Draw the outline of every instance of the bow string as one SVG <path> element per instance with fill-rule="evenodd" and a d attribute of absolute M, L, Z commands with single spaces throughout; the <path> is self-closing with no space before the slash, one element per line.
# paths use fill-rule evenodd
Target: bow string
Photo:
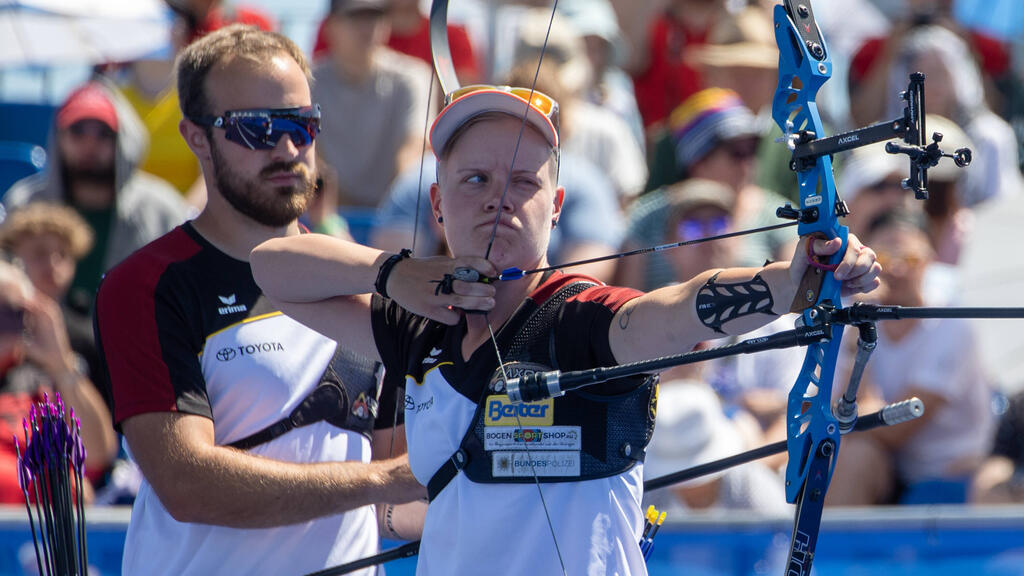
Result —
<path fill-rule="evenodd" d="M 451 56 L 448 38 L 447 22 L 448 0 L 434 0 L 431 7 L 430 24 L 431 51 L 436 73 L 445 98 L 460 87 Z M 512 181 L 512 172 L 514 168 L 528 120 L 529 109 L 536 89 L 536 83 L 545 54 L 558 1 L 554 0 L 551 9 L 548 25 L 540 52 L 529 95 L 525 102 L 520 125 L 509 166 L 510 173 L 505 181 L 501 196 L 497 205 L 495 217 L 484 258 L 489 258 L 500 222 L 504 204 Z M 545 517 L 562 574 L 567 575 L 565 564 L 540 480 L 535 468 L 530 446 L 526 445 L 526 450 L 532 476 Z M 487 313 L 482 314 L 488 330 L 488 335 L 495 352 L 496 359 L 504 381 L 509 380 L 495 334 Z M 515 416 L 518 428 L 523 428 L 519 413 L 515 412 Z M 448 281 L 447 277 L 441 285 Z"/>

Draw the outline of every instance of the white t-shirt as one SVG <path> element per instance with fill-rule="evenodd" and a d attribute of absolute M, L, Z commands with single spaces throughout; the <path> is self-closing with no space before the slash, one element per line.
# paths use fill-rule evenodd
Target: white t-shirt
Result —
<path fill-rule="evenodd" d="M 920 321 L 908 335 L 898 342 L 890 340 L 880 325 L 878 332 L 878 344 L 866 369 L 887 404 L 907 399 L 909 388 L 919 388 L 941 396 L 946 400 L 946 405 L 934 414 L 930 422 L 905 443 L 898 453 L 896 463 L 898 472 L 903 481 L 910 483 L 931 479 L 941 479 L 965 475 L 987 455 L 993 434 L 993 417 L 990 407 L 991 391 L 980 362 L 974 333 L 967 321 L 960 319 L 926 319 Z M 926 411 L 936 408 L 925 406 Z"/>
<path fill-rule="evenodd" d="M 210 418 L 215 424 L 215 444 L 223 446 L 248 437 L 285 417 L 317 387 L 329 365 L 349 391 L 349 424 L 366 434 L 321 422 L 292 430 L 248 451 L 253 454 L 286 462 L 370 461 L 370 431 L 390 425 L 373 417 L 394 415 L 394 397 L 387 397 L 391 408 L 379 407 L 375 394 L 379 385 L 370 360 L 349 361 L 336 354 L 338 344 L 273 309 L 255 283 L 248 263 L 231 258 L 208 243 L 187 223 L 138 251 L 106 276 L 97 301 L 99 337 L 109 371 L 114 420 L 118 423 L 138 414 L 173 411 Z M 207 576 L 217 574 L 304 574 L 372 555 L 379 550 L 375 510 L 373 505 L 303 523 L 260 529 L 242 529 L 177 521 L 170 515 L 149 483 L 144 480 L 135 501 L 125 543 L 122 573 L 128 576 Z M 374 574 L 372 567 L 358 574 Z"/>

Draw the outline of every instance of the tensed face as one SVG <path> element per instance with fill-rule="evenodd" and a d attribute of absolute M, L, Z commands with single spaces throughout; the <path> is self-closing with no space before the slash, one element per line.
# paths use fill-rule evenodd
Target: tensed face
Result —
<path fill-rule="evenodd" d="M 456 256 L 484 256 L 493 232 L 494 241 L 489 258 L 499 269 L 515 266 L 525 269 L 546 263 L 546 253 L 553 221 L 559 216 L 565 190 L 556 188 L 554 158 L 551 147 L 540 133 L 531 128 L 523 130 L 514 167 L 512 161 L 523 120 L 507 116 L 499 115 L 478 120 L 464 131 L 438 165 L 438 183 L 431 187 L 431 199 L 434 215 L 443 217 L 443 226 L 450 251 Z"/>

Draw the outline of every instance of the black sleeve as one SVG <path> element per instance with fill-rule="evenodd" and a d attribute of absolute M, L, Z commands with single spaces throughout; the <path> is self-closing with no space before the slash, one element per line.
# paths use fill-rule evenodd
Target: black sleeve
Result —
<path fill-rule="evenodd" d="M 613 366 L 618 363 L 611 349 L 608 336 L 611 324 L 619 308 L 643 293 L 632 289 L 607 286 L 598 286 L 584 291 L 566 301 L 561 310 L 555 334 L 555 347 L 560 371 L 583 370 L 598 367 Z M 619 381 L 599 385 L 595 390 L 610 394 L 619 393 L 635 387 L 641 380 Z"/>
<path fill-rule="evenodd" d="M 384 369 L 379 416 L 388 424 L 376 426 L 380 428 L 390 427 L 394 416 L 386 416 L 385 411 L 395 414 L 397 404 L 398 424 L 404 423 L 404 393 L 406 374 L 410 374 L 410 369 L 419 366 L 419 360 L 426 354 L 418 354 L 428 345 L 430 335 L 444 326 L 407 311 L 392 300 L 374 294 L 371 303 L 371 321 L 374 339 Z"/>

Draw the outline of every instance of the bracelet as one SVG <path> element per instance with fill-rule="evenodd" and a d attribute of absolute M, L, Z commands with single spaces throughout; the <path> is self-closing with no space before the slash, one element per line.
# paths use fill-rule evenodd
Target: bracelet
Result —
<path fill-rule="evenodd" d="M 412 251 L 409 249 L 402 249 L 399 253 L 391 256 L 383 262 L 378 271 L 377 277 L 374 286 L 377 293 L 386 298 L 389 298 L 386 287 L 388 278 L 394 267 L 397 263 L 407 258 L 411 257 Z"/>

